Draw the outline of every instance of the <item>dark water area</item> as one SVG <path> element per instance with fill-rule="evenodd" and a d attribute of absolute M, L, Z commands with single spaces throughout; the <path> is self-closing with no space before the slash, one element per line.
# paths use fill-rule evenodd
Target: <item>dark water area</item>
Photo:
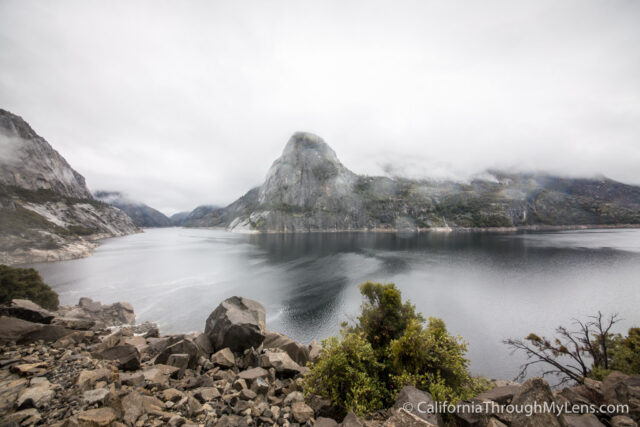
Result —
<path fill-rule="evenodd" d="M 513 378 L 523 360 L 521 355 L 512 355 L 501 340 L 511 337 L 525 337 L 530 331 L 548 335 L 560 324 L 569 325 L 572 318 L 583 318 L 596 312 L 619 313 L 624 320 L 618 326 L 619 333 L 639 323 L 640 229 L 498 234 L 476 233 L 428 233 L 406 236 L 387 233 L 358 233 L 279 235 L 244 235 L 215 230 L 172 228 L 147 230 L 142 234 L 105 240 L 90 258 L 35 265 L 45 279 L 60 295 L 62 304 L 75 304 L 82 295 L 107 303 L 124 300 L 133 304 L 139 322 L 147 320 L 158 323 L 162 333 L 203 331 L 205 319 L 221 300 L 233 295 L 240 295 L 260 301 L 267 309 L 267 327 L 305 343 L 339 333 L 339 323 L 357 316 L 361 300 L 357 286 L 364 281 L 394 282 L 424 315 L 443 318 L 451 333 L 462 335 L 468 343 L 472 372 L 494 378 Z"/>

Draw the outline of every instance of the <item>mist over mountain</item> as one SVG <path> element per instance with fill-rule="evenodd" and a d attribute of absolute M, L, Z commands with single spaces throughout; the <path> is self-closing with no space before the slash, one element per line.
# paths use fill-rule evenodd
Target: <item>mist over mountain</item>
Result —
<path fill-rule="evenodd" d="M 263 184 L 223 209 L 216 209 L 199 216 L 197 220 L 184 222 L 188 226 L 216 226 L 238 231 L 289 232 L 373 230 L 409 231 L 458 228 L 467 229 L 561 226 L 617 226 L 623 224 L 640 224 L 640 187 L 620 183 L 603 177 L 595 179 L 568 178 L 538 173 L 514 173 L 490 170 L 467 182 L 442 180 L 436 181 L 356 175 L 342 164 L 331 147 L 316 135 L 299 132 L 291 137 L 282 154 L 272 165 Z"/>
<path fill-rule="evenodd" d="M 190 211 L 182 211 L 184 212 L 179 212 L 174 214 L 169 217 L 173 225 L 177 226 L 181 226 L 191 213 Z"/>
<path fill-rule="evenodd" d="M 74 170 L 60 154 L 43 138 L 36 133 L 27 122 L 20 117 L 0 108 L 0 263 L 14 264 L 75 258 L 88 255 L 96 245 L 95 240 L 103 238 L 130 234 L 140 231 L 130 217 L 121 210 L 94 199 L 86 185 L 84 177 Z"/>
<path fill-rule="evenodd" d="M 107 191 L 101 190 L 94 193 L 95 198 L 103 202 L 116 207 L 127 213 L 138 227 L 169 227 L 174 225 L 171 219 L 159 211 L 140 202 L 131 199 L 122 193 L 114 191 Z"/>

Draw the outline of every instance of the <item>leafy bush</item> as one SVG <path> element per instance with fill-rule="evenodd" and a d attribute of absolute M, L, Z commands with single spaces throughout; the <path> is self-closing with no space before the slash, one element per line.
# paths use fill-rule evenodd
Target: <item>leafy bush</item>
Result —
<path fill-rule="evenodd" d="M 613 370 L 617 370 L 627 374 L 633 375 L 640 374 L 640 328 L 631 328 L 628 332 L 628 336 L 626 337 L 619 336 L 614 339 L 614 346 L 612 352 L 612 357 L 611 366 Z"/>
<path fill-rule="evenodd" d="M 334 337 L 323 341 L 323 352 L 319 360 L 314 364 L 305 380 L 305 392 L 331 398 L 336 408 L 343 414 L 350 410 L 362 415 L 391 406 L 398 391 L 406 385 L 412 385 L 430 392 L 436 400 L 455 402 L 472 396 L 486 389 L 489 382 L 473 378 L 467 371 L 468 361 L 465 357 L 467 347 L 462 338 L 449 335 L 443 320 L 431 317 L 425 328 L 425 320 L 410 302 L 402 302 L 401 294 L 394 284 L 380 284 L 368 282 L 360 286 L 360 290 L 365 299 L 356 324 L 352 326 L 344 325 L 341 339 Z"/>
<path fill-rule="evenodd" d="M 378 362 L 370 343 L 359 333 L 345 333 L 341 341 L 335 336 L 322 341 L 323 355 L 305 379 L 305 392 L 320 395 L 331 398 L 338 410 L 344 414 L 350 409 L 361 414 L 381 409 L 388 399 L 388 392 L 378 377 L 382 369 L 382 365 Z"/>
<path fill-rule="evenodd" d="M 30 300 L 44 308 L 51 310 L 57 309 L 59 304 L 58 295 L 48 285 L 44 283 L 38 272 L 34 269 L 14 268 L 4 265 L 0 265 L 0 303 L 5 304 L 16 298 Z"/>

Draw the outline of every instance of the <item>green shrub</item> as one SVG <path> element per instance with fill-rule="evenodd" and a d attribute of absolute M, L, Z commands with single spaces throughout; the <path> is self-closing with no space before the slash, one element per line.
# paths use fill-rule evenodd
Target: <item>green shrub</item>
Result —
<path fill-rule="evenodd" d="M 614 346 L 612 352 L 611 368 L 630 375 L 640 374 L 640 328 L 630 328 L 627 337 L 619 336 L 614 339 Z"/>
<path fill-rule="evenodd" d="M 359 414 L 365 414 L 382 408 L 388 399 L 388 392 L 379 378 L 379 374 L 382 370 L 382 365 L 378 362 L 370 343 L 360 334 L 346 331 L 341 341 L 335 336 L 322 341 L 323 354 L 319 361 L 314 365 L 309 374 L 305 379 L 305 392 L 331 398 L 336 408 L 344 416 L 350 409 Z"/>
<path fill-rule="evenodd" d="M 380 284 L 368 282 L 360 286 L 360 291 L 365 298 L 356 325 L 343 327 L 341 340 L 335 337 L 323 341 L 323 354 L 311 368 L 305 380 L 305 392 L 331 398 L 336 408 L 343 413 L 352 410 L 358 414 L 363 415 L 392 405 L 397 392 L 407 384 L 430 392 L 436 400 L 453 402 L 471 397 L 488 388 L 488 381 L 472 377 L 467 370 L 469 361 L 465 358 L 467 345 L 461 338 L 450 336 L 442 319 L 430 318 L 425 328 L 425 321 L 410 302 L 402 302 L 401 294 L 394 284 Z"/>
<path fill-rule="evenodd" d="M 5 304 L 16 298 L 30 300 L 44 308 L 51 310 L 56 310 L 59 304 L 58 295 L 48 285 L 43 282 L 41 277 L 35 269 L 14 268 L 4 265 L 0 265 L 0 303 Z"/>

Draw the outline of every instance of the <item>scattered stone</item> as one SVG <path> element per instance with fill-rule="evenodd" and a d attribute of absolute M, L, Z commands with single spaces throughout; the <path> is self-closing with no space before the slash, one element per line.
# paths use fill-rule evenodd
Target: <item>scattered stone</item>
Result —
<path fill-rule="evenodd" d="M 94 354 L 95 357 L 106 360 L 111 360 L 116 362 L 119 369 L 126 371 L 133 371 L 139 369 L 140 367 L 141 356 L 137 348 L 129 344 L 123 344 L 108 348 L 98 353 Z"/>
<path fill-rule="evenodd" d="M 246 389 L 242 389 L 239 394 L 239 397 L 244 400 L 254 400 L 257 396 L 257 395 L 254 391 L 244 388 Z"/>
<path fill-rule="evenodd" d="M 520 389 L 520 385 L 508 385 L 506 386 L 496 387 L 492 389 L 482 393 L 477 396 L 477 399 L 484 400 L 489 400 L 494 401 L 502 405 L 507 404 L 511 401 L 516 392 Z"/>
<path fill-rule="evenodd" d="M 322 417 L 318 417 L 314 426 L 317 427 L 336 427 L 339 425 L 338 424 L 334 419 Z"/>
<path fill-rule="evenodd" d="M 292 377 L 303 372 L 302 368 L 292 360 L 290 356 L 285 352 L 276 352 L 269 350 L 265 350 L 261 357 L 261 366 L 266 369 L 273 367 L 280 378 L 281 377 Z"/>
<path fill-rule="evenodd" d="M 98 426 L 122 427 L 195 426 L 242 426 L 259 425 L 337 427 L 338 414 L 327 397 L 301 394 L 306 360 L 314 360 L 322 351 L 316 342 L 307 348 L 280 334 L 264 331 L 263 308 L 253 306 L 250 300 L 233 298 L 224 302 L 209 318 L 210 334 L 175 335 L 160 337 L 152 324 L 129 327 L 122 324 L 133 311 L 119 303 L 106 306 L 88 299 L 82 301 L 82 306 L 62 308 L 48 324 L 29 322 L 19 318 L 0 317 L 0 410 L 3 425 L 50 425 L 54 427 Z M 560 404 L 629 404 L 632 411 L 627 416 L 604 417 L 600 420 L 592 415 L 564 415 L 559 418 L 549 414 L 540 414 L 520 419 L 515 415 L 494 414 L 454 415 L 448 421 L 457 426 L 504 427 L 508 426 L 619 427 L 635 427 L 640 408 L 640 377 L 613 373 L 602 382 L 587 379 L 584 384 L 563 388 L 553 394 L 544 380 L 532 379 L 521 385 L 506 381 L 495 381 L 495 388 L 472 398 L 472 402 L 492 401 L 502 404 L 526 405 L 556 402 Z M 347 427 L 443 427 L 441 418 L 418 411 L 405 411 L 405 403 L 428 405 L 434 402 L 430 395 L 413 387 L 405 387 L 398 395 L 394 408 L 376 413 L 366 420 L 349 413 L 341 425 Z M 237 340 L 242 336 L 241 350 L 234 354 L 230 343 L 216 348 L 212 338 L 224 340 Z M 65 335 L 47 343 L 34 341 L 35 336 L 55 337 L 63 329 Z M 247 344 L 246 337 L 258 340 L 251 345 Z M 154 336 L 147 338 L 141 335 L 149 332 Z M 109 322 L 119 326 L 105 328 Z M 256 334 L 267 336 L 262 341 Z"/>
<path fill-rule="evenodd" d="M 149 349 L 149 345 L 147 344 L 147 340 L 142 336 L 132 336 L 134 337 L 125 338 L 124 340 L 124 344 L 132 345 L 133 346 L 137 349 L 140 354 L 146 353 Z"/>
<path fill-rule="evenodd" d="M 214 365 L 226 368 L 233 368 L 236 364 L 235 357 L 229 348 L 225 348 L 220 350 L 212 355 L 210 360 Z"/>
<path fill-rule="evenodd" d="M 258 394 L 266 394 L 269 390 L 269 385 L 267 381 L 265 379 L 261 378 L 257 378 L 251 385 L 251 389 Z"/>
<path fill-rule="evenodd" d="M 201 387 L 193 390 L 192 393 L 200 402 L 204 403 L 212 401 L 220 397 L 221 395 L 218 389 L 214 387 Z"/>
<path fill-rule="evenodd" d="M 110 424 L 116 420 L 116 415 L 113 409 L 107 407 L 103 408 L 92 409 L 81 412 L 78 416 L 79 425 L 83 427 L 97 427 L 110 426 Z"/>
<path fill-rule="evenodd" d="M 406 386 L 398 393 L 394 407 L 396 411 L 404 410 L 403 408 L 410 406 L 413 410 L 411 414 L 427 422 L 437 426 L 444 425 L 442 420 L 439 414 L 435 414 L 427 413 L 427 410 L 418 410 L 420 405 L 425 408 L 429 406 L 434 405 L 434 401 L 430 393 L 418 389 L 412 386 Z"/>
<path fill-rule="evenodd" d="M 121 403 L 123 412 L 123 418 L 124 422 L 128 425 L 134 425 L 140 416 L 142 416 L 144 412 L 144 403 L 143 396 L 136 391 L 132 391 L 122 399 Z"/>
<path fill-rule="evenodd" d="M 42 381 L 22 391 L 18 397 L 16 404 L 19 409 L 34 408 L 41 408 L 46 405 L 52 400 L 54 393 L 51 383 L 45 379 Z"/>
<path fill-rule="evenodd" d="M 291 409 L 294 419 L 299 423 L 305 423 L 313 417 L 314 413 L 313 409 L 304 403 L 305 402 L 297 401 L 291 405 Z"/>
<path fill-rule="evenodd" d="M 360 419 L 351 411 L 349 411 L 349 412 L 343 420 L 342 424 L 341 422 L 341 427 L 365 427 L 365 426 L 364 422 Z"/>
<path fill-rule="evenodd" d="M 13 414 L 7 415 L 2 419 L 3 425 L 14 426 L 29 426 L 37 424 L 43 419 L 37 409 L 32 408 L 14 412 Z"/>
<path fill-rule="evenodd" d="M 286 352 L 291 359 L 300 366 L 305 366 L 309 360 L 309 349 L 301 344 L 282 334 L 271 331 L 266 331 L 266 335 L 263 344 L 263 348 L 268 349 L 278 349 Z"/>
<path fill-rule="evenodd" d="M 188 355 L 188 367 L 193 370 L 197 365 L 198 359 L 202 354 L 196 345 L 191 340 L 183 339 L 167 347 L 159 353 L 155 360 L 155 364 L 165 364 L 169 365 L 168 361 L 170 356 L 174 354 Z"/>
<path fill-rule="evenodd" d="M 81 390 L 87 390 L 92 388 L 98 381 L 111 382 L 114 380 L 115 376 L 114 372 L 104 368 L 93 370 L 85 370 L 81 371 L 77 378 L 75 383 L 77 387 Z"/>
<path fill-rule="evenodd" d="M 303 402 L 304 400 L 304 395 L 299 391 L 293 391 L 286 396 L 284 400 L 284 405 L 289 407 L 292 403 L 297 402 Z"/>
<path fill-rule="evenodd" d="M 167 365 L 175 367 L 179 369 L 174 375 L 175 378 L 180 379 L 184 376 L 184 373 L 187 368 L 189 364 L 190 358 L 189 354 L 183 354 L 175 353 L 168 356 Z"/>
<path fill-rule="evenodd" d="M 144 376 L 142 372 L 123 372 L 119 374 L 119 376 L 122 384 L 130 386 L 137 386 L 142 384 L 145 380 Z"/>
<path fill-rule="evenodd" d="M 97 403 L 104 404 L 106 400 L 109 395 L 109 390 L 105 388 L 100 388 L 98 389 L 90 390 L 83 392 L 83 401 L 88 405 L 92 405 Z"/>
<path fill-rule="evenodd" d="M 591 414 L 577 415 L 572 414 L 564 415 L 564 421 L 563 425 L 566 427 L 604 427 L 604 424 L 601 423 L 595 415 Z"/>
<path fill-rule="evenodd" d="M 89 330 L 96 325 L 96 321 L 92 319 L 82 318 L 60 317 L 56 317 L 52 322 L 52 324 L 61 326 L 69 329 L 78 330 Z"/>
<path fill-rule="evenodd" d="M 243 371 L 238 374 L 238 377 L 252 384 L 256 379 L 260 378 L 264 379 L 268 377 L 269 375 L 268 371 L 260 367 L 256 367 Z"/>
<path fill-rule="evenodd" d="M 153 368 L 150 368 L 143 371 L 144 378 L 150 385 L 155 386 L 161 386 L 167 383 L 170 377 L 179 371 L 179 369 L 175 367 L 160 364 L 156 364 Z"/>
<path fill-rule="evenodd" d="M 38 363 L 15 364 L 10 367 L 11 372 L 17 373 L 23 376 L 31 376 L 45 374 L 47 366 L 45 362 L 36 362 Z"/>
<path fill-rule="evenodd" d="M 634 420 L 626 416 L 622 415 L 618 415 L 611 418 L 610 423 L 611 427 L 637 427 L 638 425 Z"/>

